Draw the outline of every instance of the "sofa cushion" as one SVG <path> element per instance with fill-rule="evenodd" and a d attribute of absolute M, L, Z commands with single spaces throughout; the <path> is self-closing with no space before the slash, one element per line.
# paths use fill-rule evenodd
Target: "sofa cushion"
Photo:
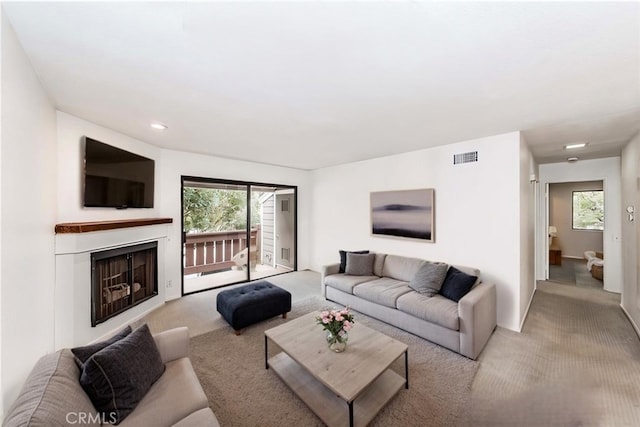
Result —
<path fill-rule="evenodd" d="M 347 262 L 345 272 L 348 275 L 365 276 L 369 276 L 373 275 L 373 266 L 375 258 L 375 254 L 361 254 L 347 253 Z"/>
<path fill-rule="evenodd" d="M 359 284 L 378 279 L 380 278 L 376 276 L 351 276 L 343 274 L 333 274 L 325 277 L 325 285 L 353 295 L 353 288 Z"/>
<path fill-rule="evenodd" d="M 398 310 L 424 320 L 452 330 L 459 330 L 459 325 L 458 304 L 440 295 L 436 295 L 431 297 L 415 292 L 410 292 L 398 298 L 397 305 Z"/>
<path fill-rule="evenodd" d="M 186 357 L 167 363 L 165 372 L 151 387 L 135 409 L 120 425 L 124 427 L 135 426 L 150 426 L 171 425 L 176 423 L 196 411 L 210 407 L 207 398 L 188 358 Z"/>
<path fill-rule="evenodd" d="M 374 274 L 377 276 L 381 277 L 383 274 L 383 270 L 384 262 L 386 258 L 387 254 L 376 253 L 376 255 L 374 263 Z"/>
<path fill-rule="evenodd" d="M 414 276 L 409 283 L 409 287 L 422 294 L 429 296 L 434 296 L 439 292 L 447 273 L 448 267 L 447 263 L 435 262 L 425 262 Z"/>
<path fill-rule="evenodd" d="M 162 361 L 154 340 L 146 324 L 132 332 L 127 336 L 94 354 L 85 362 L 80 379 L 80 383 L 97 409 L 106 416 L 115 418 L 116 424 L 124 419 L 133 411 L 155 381 L 163 374 L 165 367 Z"/>
<path fill-rule="evenodd" d="M 453 301 L 458 302 L 472 287 L 477 281 L 478 277 L 476 276 L 469 275 L 452 266 L 448 271 L 444 282 L 439 293 L 443 296 Z"/>
<path fill-rule="evenodd" d="M 382 276 L 388 277 L 406 282 L 409 282 L 420 268 L 426 261 L 419 259 L 393 255 L 387 255 L 384 261 Z"/>
<path fill-rule="evenodd" d="M 204 408 L 206 409 L 201 409 L 191 414 L 185 418 L 174 424 L 172 427 L 201 427 L 205 426 L 214 427 L 220 427 L 219 422 L 210 408 Z"/>
<path fill-rule="evenodd" d="M 354 251 L 349 251 L 339 250 L 340 261 L 339 272 L 340 273 L 345 273 L 346 269 L 347 255 L 347 253 L 364 254 L 368 254 L 369 252 L 368 250 Z"/>
<path fill-rule="evenodd" d="M 396 308 L 396 300 L 402 295 L 408 292 L 412 292 L 408 285 L 409 283 L 386 277 L 382 277 L 371 281 L 360 284 L 354 287 L 353 294 L 359 297 L 372 302 L 378 304 L 393 308 Z"/>
<path fill-rule="evenodd" d="M 100 416 L 90 400 L 78 382 L 80 371 L 70 350 L 66 349 L 54 353 L 48 354 L 39 359 L 29 375 L 16 400 L 9 409 L 2 425 L 7 427 L 28 426 L 40 426 L 65 427 L 71 424 L 78 424 L 78 414 L 85 414 L 83 425 L 101 425 Z"/>
<path fill-rule="evenodd" d="M 75 356 L 80 365 L 83 365 L 89 357 L 106 347 L 116 342 L 130 334 L 132 330 L 130 326 L 127 326 L 119 332 L 112 337 L 104 341 L 99 342 L 87 345 L 87 346 L 73 348 L 71 351 Z"/>

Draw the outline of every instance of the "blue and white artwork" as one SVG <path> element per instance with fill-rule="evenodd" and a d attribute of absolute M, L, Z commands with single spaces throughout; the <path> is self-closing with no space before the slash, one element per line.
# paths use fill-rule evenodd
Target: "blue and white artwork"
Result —
<path fill-rule="evenodd" d="M 370 196 L 372 227 L 372 234 L 420 239 L 434 243 L 434 189 L 418 189 L 412 190 L 372 192 Z"/>

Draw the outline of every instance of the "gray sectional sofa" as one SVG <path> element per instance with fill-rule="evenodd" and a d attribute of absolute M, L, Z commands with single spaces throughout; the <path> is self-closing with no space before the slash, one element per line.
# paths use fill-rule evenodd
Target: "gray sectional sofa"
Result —
<path fill-rule="evenodd" d="M 480 282 L 479 270 L 466 267 L 454 266 L 459 270 L 478 278 L 472 288 L 457 302 L 438 294 L 431 296 L 415 291 L 409 284 L 414 277 L 427 261 L 421 259 L 376 253 L 371 275 L 359 275 L 339 273 L 340 264 L 333 264 L 322 267 L 322 284 L 323 296 L 328 300 L 352 307 L 355 310 L 395 326 L 475 360 L 485 346 L 496 326 L 496 290 L 494 284 Z"/>
<path fill-rule="evenodd" d="M 182 327 L 159 333 L 153 336 L 156 345 L 165 368 L 164 372 L 148 391 L 132 412 L 118 425 L 122 426 L 134 426 L 219 427 L 219 423 L 211 410 L 206 396 L 194 371 L 188 356 L 189 335 L 187 327 Z M 90 425 L 95 426 L 111 424 L 109 419 L 99 414 L 80 384 L 80 370 L 70 349 L 64 349 L 44 356 L 36 363 L 16 401 L 9 410 L 3 423 L 3 427 Z"/>

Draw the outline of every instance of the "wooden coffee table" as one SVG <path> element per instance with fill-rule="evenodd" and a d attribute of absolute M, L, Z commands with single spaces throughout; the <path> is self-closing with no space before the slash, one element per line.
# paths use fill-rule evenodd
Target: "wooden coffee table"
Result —
<path fill-rule="evenodd" d="M 329 350 L 326 340 L 326 332 L 316 323 L 315 318 L 320 312 L 314 312 L 265 331 L 265 369 L 272 368 L 288 386 L 329 426 L 366 426 L 396 393 L 404 386 L 408 389 L 408 349 L 407 345 L 356 322 L 349 334 L 348 345 L 343 353 L 335 353 Z M 405 363 L 405 374 L 404 378 L 389 368 L 391 364 L 404 354 Z M 269 339 L 282 350 L 269 358 L 268 343 Z"/>

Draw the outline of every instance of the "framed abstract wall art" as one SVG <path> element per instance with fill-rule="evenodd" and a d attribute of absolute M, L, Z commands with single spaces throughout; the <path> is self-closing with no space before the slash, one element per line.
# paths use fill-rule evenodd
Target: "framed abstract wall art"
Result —
<path fill-rule="evenodd" d="M 372 236 L 391 236 L 418 239 L 428 242 L 435 242 L 434 223 L 435 214 L 434 205 L 434 189 L 418 189 L 414 190 L 370 192 Z"/>

